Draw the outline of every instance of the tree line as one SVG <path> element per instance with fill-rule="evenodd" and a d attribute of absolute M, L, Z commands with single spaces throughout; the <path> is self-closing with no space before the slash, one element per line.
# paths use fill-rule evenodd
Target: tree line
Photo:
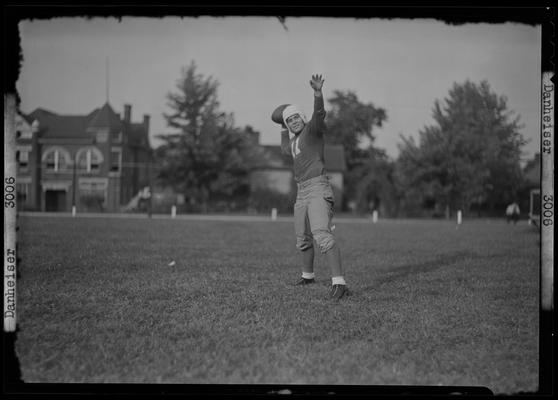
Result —
<path fill-rule="evenodd" d="M 328 101 L 326 124 L 331 134 L 326 135 L 326 142 L 343 145 L 347 167 L 341 210 L 364 213 L 377 209 L 387 216 L 450 216 L 458 209 L 467 212 L 501 213 L 500 208 L 520 196 L 525 185 L 520 160 L 526 140 L 521 135 L 520 117 L 508 108 L 506 97 L 494 93 L 486 80 L 476 84 L 468 80 L 463 83 L 454 83 L 445 99 L 435 101 L 432 110 L 433 124 L 420 129 L 417 141 L 411 136 L 400 135 L 398 158 L 392 160 L 384 150 L 376 146 L 374 132 L 388 120 L 387 110 L 370 103 L 361 102 L 354 91 L 334 90 Z M 258 142 L 259 133 L 250 126 L 239 127 L 235 125 L 234 114 L 221 111 L 217 93 L 219 82 L 198 72 L 193 60 L 189 66 L 183 68 L 175 89 L 166 96 L 170 111 L 164 114 L 167 124 L 177 133 L 157 135 L 163 144 L 154 150 L 158 181 L 184 195 L 187 204 L 193 210 L 208 211 L 223 203 L 228 205 L 227 209 L 246 210 L 255 199 L 250 187 L 249 175 L 254 166 L 261 165 L 263 154 Z M 264 193 L 271 200 L 280 194 Z"/>

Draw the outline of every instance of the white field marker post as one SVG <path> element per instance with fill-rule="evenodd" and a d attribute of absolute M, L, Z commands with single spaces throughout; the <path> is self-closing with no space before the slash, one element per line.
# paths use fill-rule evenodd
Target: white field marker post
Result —
<path fill-rule="evenodd" d="M 373 223 L 377 223 L 378 219 L 378 214 L 377 210 L 374 210 L 372 216 L 372 221 Z"/>
<path fill-rule="evenodd" d="M 176 216 L 176 207 L 174 204 L 171 208 L 171 218 L 175 218 Z"/>
<path fill-rule="evenodd" d="M 458 210 L 457 215 L 457 224 L 460 225 L 462 224 L 462 211 L 460 210 Z"/>
<path fill-rule="evenodd" d="M 72 206 L 72 217 L 75 217 L 76 215 L 76 206 Z"/>
<path fill-rule="evenodd" d="M 275 221 L 277 218 L 277 210 L 276 208 L 272 208 L 271 213 L 271 220 Z"/>

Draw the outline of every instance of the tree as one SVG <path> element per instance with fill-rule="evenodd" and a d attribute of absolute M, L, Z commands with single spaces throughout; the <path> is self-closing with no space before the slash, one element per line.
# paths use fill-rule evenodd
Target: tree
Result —
<path fill-rule="evenodd" d="M 327 123 L 329 134 L 325 139 L 330 143 L 343 145 L 345 150 L 346 160 L 350 170 L 352 166 L 360 163 L 369 156 L 367 149 L 373 146 L 375 139 L 372 131 L 375 126 L 380 127 L 387 118 L 385 110 L 377 107 L 370 103 L 366 104 L 360 102 L 356 94 L 351 91 L 344 91 L 334 90 L 334 96 L 328 99 L 332 107 L 327 113 Z"/>
<path fill-rule="evenodd" d="M 409 196 L 416 196 L 416 202 L 424 205 L 430 203 L 444 209 L 448 217 L 452 210 L 460 209 L 468 210 L 472 204 L 488 203 L 492 208 L 513 198 L 521 182 L 521 170 L 520 165 L 521 147 L 526 143 L 520 133 L 519 116 L 512 118 L 514 114 L 507 109 L 507 99 L 492 92 L 487 81 L 477 84 L 467 81 L 463 84 L 454 84 L 443 106 L 437 99 L 434 104 L 433 115 L 436 124 L 425 128 L 419 132 L 419 144 L 412 138 L 401 137 L 402 141 L 399 145 L 400 154 L 397 161 L 397 171 L 398 182 L 409 200 Z"/>
<path fill-rule="evenodd" d="M 354 166 L 349 173 L 350 180 L 353 184 L 352 198 L 355 204 L 357 212 L 362 213 L 377 210 L 383 215 L 394 216 L 398 214 L 397 193 L 394 183 L 394 163 L 387 155 L 384 150 L 375 148 L 371 146 L 367 150 L 367 156 L 362 158 L 360 163 Z"/>
<path fill-rule="evenodd" d="M 209 202 L 231 197 L 246 195 L 249 186 L 248 175 L 251 164 L 258 157 L 257 141 L 253 139 L 259 134 L 250 127 L 240 128 L 234 126 L 233 115 L 220 111 L 217 95 L 218 82 L 211 77 L 205 77 L 201 74 L 196 73 L 196 65 L 193 61 L 188 68 L 184 68 L 176 86 L 177 91 L 167 94 L 167 100 L 172 112 L 163 114 L 169 127 L 177 129 L 178 133 L 167 134 L 157 136 L 165 143 L 156 149 L 156 156 L 159 162 L 159 179 L 187 197 L 190 203 L 201 205 L 206 210 Z"/>
<path fill-rule="evenodd" d="M 329 134 L 326 135 L 326 142 L 334 144 L 343 144 L 347 166 L 345 191 L 344 200 L 356 202 L 357 209 L 361 212 L 367 210 L 370 198 L 384 196 L 378 189 L 377 185 L 375 189 L 371 186 L 380 181 L 388 182 L 389 171 L 386 154 L 374 147 L 375 136 L 373 134 L 373 127 L 381 127 L 387 117 L 384 109 L 376 107 L 370 103 L 362 103 L 354 92 L 334 90 L 334 96 L 327 100 L 332 107 L 327 114 L 327 124 Z"/>

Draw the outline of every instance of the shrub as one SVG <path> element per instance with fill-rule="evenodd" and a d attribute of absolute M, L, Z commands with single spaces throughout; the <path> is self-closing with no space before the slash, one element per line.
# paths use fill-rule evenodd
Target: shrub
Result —
<path fill-rule="evenodd" d="M 251 192 L 249 206 L 251 210 L 254 210 L 259 213 L 269 213 L 272 208 L 276 208 L 279 213 L 292 213 L 295 196 L 293 193 L 289 194 L 284 194 L 268 189 L 257 189 Z"/>
<path fill-rule="evenodd" d="M 82 194 L 80 197 L 80 201 L 81 205 L 85 208 L 85 211 L 103 211 L 103 206 L 105 200 L 103 194 L 90 193 L 88 194 Z"/>

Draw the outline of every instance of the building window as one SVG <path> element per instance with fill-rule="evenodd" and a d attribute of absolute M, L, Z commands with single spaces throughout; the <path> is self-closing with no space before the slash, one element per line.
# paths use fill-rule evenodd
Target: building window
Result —
<path fill-rule="evenodd" d="M 27 170 L 29 161 L 29 152 L 24 150 L 19 150 L 17 151 L 16 152 L 16 160 L 19 170 L 23 171 Z"/>
<path fill-rule="evenodd" d="M 79 187 L 80 191 L 90 194 L 100 193 L 104 195 L 106 191 L 108 186 L 106 180 L 101 180 L 106 178 L 88 178 L 91 179 L 97 179 L 95 180 L 79 180 Z"/>
<path fill-rule="evenodd" d="M 109 139 L 109 131 L 107 130 L 98 130 L 96 134 L 96 142 L 99 143 L 106 143 Z"/>
<path fill-rule="evenodd" d="M 122 141 L 122 131 L 118 131 L 113 133 L 113 142 L 117 143 L 121 143 Z"/>
<path fill-rule="evenodd" d="M 111 151 L 111 155 L 110 160 L 111 164 L 110 171 L 113 172 L 121 172 L 122 162 L 122 149 L 120 148 L 112 148 Z"/>
<path fill-rule="evenodd" d="M 31 139 L 32 137 L 32 127 L 27 123 L 25 121 L 21 116 L 17 115 L 16 118 L 16 138 L 19 139 Z"/>
<path fill-rule="evenodd" d="M 80 149 L 78 152 L 76 157 L 77 161 L 77 166 L 78 170 L 85 171 L 88 173 L 99 173 L 103 159 L 102 153 L 96 148 L 90 147 L 91 148 Z"/>
<path fill-rule="evenodd" d="M 70 163 L 69 153 L 65 150 L 59 147 L 50 148 L 45 151 L 43 155 L 42 160 L 45 166 L 47 172 L 56 172 L 60 171 L 65 170 Z"/>
<path fill-rule="evenodd" d="M 16 132 L 16 139 L 32 139 L 32 132 L 29 130 L 19 130 L 19 128 Z"/>
<path fill-rule="evenodd" d="M 27 200 L 29 193 L 29 184 L 25 183 L 17 183 L 16 186 L 17 196 L 17 200 L 19 204 L 24 204 Z"/>

